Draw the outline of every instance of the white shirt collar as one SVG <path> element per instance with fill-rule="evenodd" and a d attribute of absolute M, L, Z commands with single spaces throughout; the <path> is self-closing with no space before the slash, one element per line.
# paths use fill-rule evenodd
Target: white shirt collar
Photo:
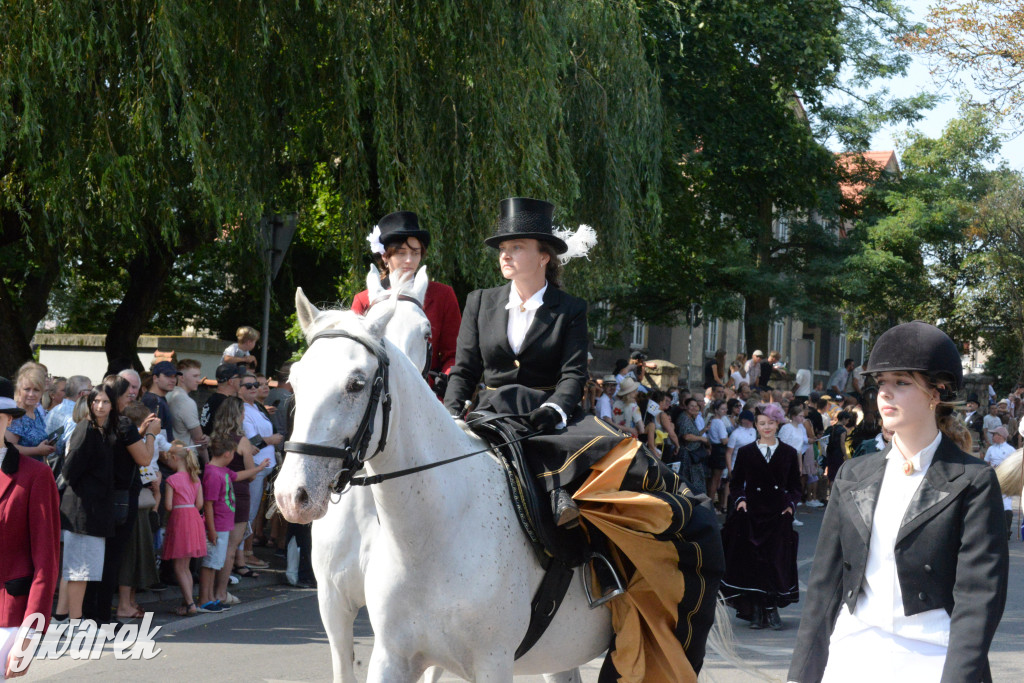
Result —
<path fill-rule="evenodd" d="M 913 473 L 925 472 L 930 465 L 942 437 L 942 432 L 940 431 L 931 443 L 913 456 L 908 459 L 914 465 Z M 901 467 L 904 460 L 903 456 L 896 443 L 896 437 L 893 437 L 892 447 L 886 457 L 889 460 L 897 460 Z"/>
<path fill-rule="evenodd" d="M 510 288 L 509 300 L 506 306 L 507 310 L 517 309 L 521 307 L 527 311 L 534 311 L 541 307 L 544 295 L 549 285 L 545 281 L 545 285 L 524 302 L 517 291 L 514 283 Z"/>

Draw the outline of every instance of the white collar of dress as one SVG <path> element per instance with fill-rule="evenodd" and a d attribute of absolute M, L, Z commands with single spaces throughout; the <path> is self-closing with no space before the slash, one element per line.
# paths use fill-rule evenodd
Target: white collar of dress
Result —
<path fill-rule="evenodd" d="M 507 311 L 518 307 L 522 312 L 537 310 L 543 303 L 543 297 L 549 285 L 545 282 L 544 286 L 524 302 L 517 291 L 515 285 L 510 286 L 509 300 L 506 306 Z"/>

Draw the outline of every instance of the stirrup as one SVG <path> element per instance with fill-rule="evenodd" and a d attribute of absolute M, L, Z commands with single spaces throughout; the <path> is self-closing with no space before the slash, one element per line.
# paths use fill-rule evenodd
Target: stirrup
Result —
<path fill-rule="evenodd" d="M 619 576 L 609 559 L 600 553 L 592 552 L 587 557 L 582 574 L 584 588 L 590 609 L 594 609 L 605 604 L 614 598 L 625 593 L 625 589 Z M 597 560 L 601 560 L 610 572 L 611 576 L 615 583 L 615 588 L 595 600 L 591 591 L 591 586 L 593 579 L 593 571 L 591 563 Z"/>

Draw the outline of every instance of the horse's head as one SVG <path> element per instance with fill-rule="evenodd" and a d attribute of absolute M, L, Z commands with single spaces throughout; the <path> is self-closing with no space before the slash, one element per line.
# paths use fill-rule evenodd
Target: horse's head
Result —
<path fill-rule="evenodd" d="M 296 295 L 296 307 L 300 325 L 310 346 L 291 371 L 291 381 L 295 394 L 295 411 L 290 443 L 300 445 L 286 448 L 288 456 L 275 484 L 275 495 L 279 507 L 289 520 L 305 523 L 325 515 L 332 491 L 345 484 L 361 465 L 360 458 L 372 456 L 378 449 L 390 398 L 381 381 L 387 381 L 387 370 L 404 352 L 418 367 L 429 354 L 430 327 L 420 303 L 426 291 L 426 273 L 422 268 L 414 283 L 398 282 L 384 298 L 369 287 L 371 308 L 363 318 L 349 311 L 320 311 L 308 301 L 300 288 Z M 375 280 L 379 284 L 379 277 L 372 271 L 367 284 Z M 386 339 L 391 341 L 390 352 L 385 353 Z"/>
<path fill-rule="evenodd" d="M 433 353 L 431 342 L 431 326 L 423 308 L 429 282 L 426 266 L 421 267 L 414 277 L 393 282 L 391 291 L 383 290 L 377 269 L 372 265 L 366 279 L 370 305 L 364 315 L 367 326 L 375 326 L 382 316 L 391 316 L 385 327 L 385 337 L 401 350 L 425 374 L 430 369 Z"/>

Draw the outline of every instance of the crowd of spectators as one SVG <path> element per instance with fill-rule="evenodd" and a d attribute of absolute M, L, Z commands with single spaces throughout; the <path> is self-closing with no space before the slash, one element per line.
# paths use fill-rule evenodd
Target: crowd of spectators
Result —
<path fill-rule="evenodd" d="M 284 440 L 291 394 L 286 363 L 273 382 L 256 371 L 252 350 L 260 335 L 248 326 L 238 329 L 237 342 L 226 349 L 212 380 L 205 380 L 199 360 L 158 360 L 143 374 L 129 367 L 112 367 L 98 385 L 86 376 L 52 377 L 44 366 L 30 361 L 19 369 L 14 382 L 15 403 L 25 414 L 12 421 L 4 437 L 23 454 L 50 466 L 61 500 L 61 577 L 53 619 L 92 619 L 98 623 L 125 622 L 144 616 L 136 600 L 137 591 L 164 591 L 173 582 L 183 593 L 178 615 L 224 611 L 241 601 L 227 590 L 270 566 L 253 553 L 253 545 L 273 545 L 283 557 L 288 541 L 295 537 L 302 559 L 297 585 L 308 587 L 314 584 L 309 562 L 309 529 L 287 524 L 273 509 L 267 522 L 268 492 Z M 199 602 L 193 602 L 194 584 L 199 586 Z"/>
<path fill-rule="evenodd" d="M 864 365 L 847 358 L 824 382 L 812 383 L 813 374 L 804 368 L 790 375 L 778 351 L 739 354 L 727 363 L 726 353 L 720 350 L 703 363 L 703 392 L 693 392 L 686 386 L 657 387 L 647 377 L 647 357 L 639 351 L 615 363 L 614 373 L 590 381 L 583 406 L 591 413 L 635 437 L 679 473 L 695 493 L 707 495 L 721 514 L 728 512 L 730 499 L 729 476 L 739 449 L 758 440 L 754 426 L 756 407 L 765 404 L 778 404 L 788 420 L 779 430 L 778 439 L 794 448 L 799 456 L 803 496 L 797 505 L 815 508 L 826 506 L 832 481 L 845 460 L 884 450 L 893 435 L 883 429 L 871 380 L 864 376 Z M 996 466 L 1024 442 L 1024 383 L 1001 399 L 989 385 L 981 402 L 977 393 L 969 393 L 961 408 L 941 417 L 959 437 L 959 446 Z M 1004 499 L 1008 530 L 1012 519 L 1010 499 Z"/>

